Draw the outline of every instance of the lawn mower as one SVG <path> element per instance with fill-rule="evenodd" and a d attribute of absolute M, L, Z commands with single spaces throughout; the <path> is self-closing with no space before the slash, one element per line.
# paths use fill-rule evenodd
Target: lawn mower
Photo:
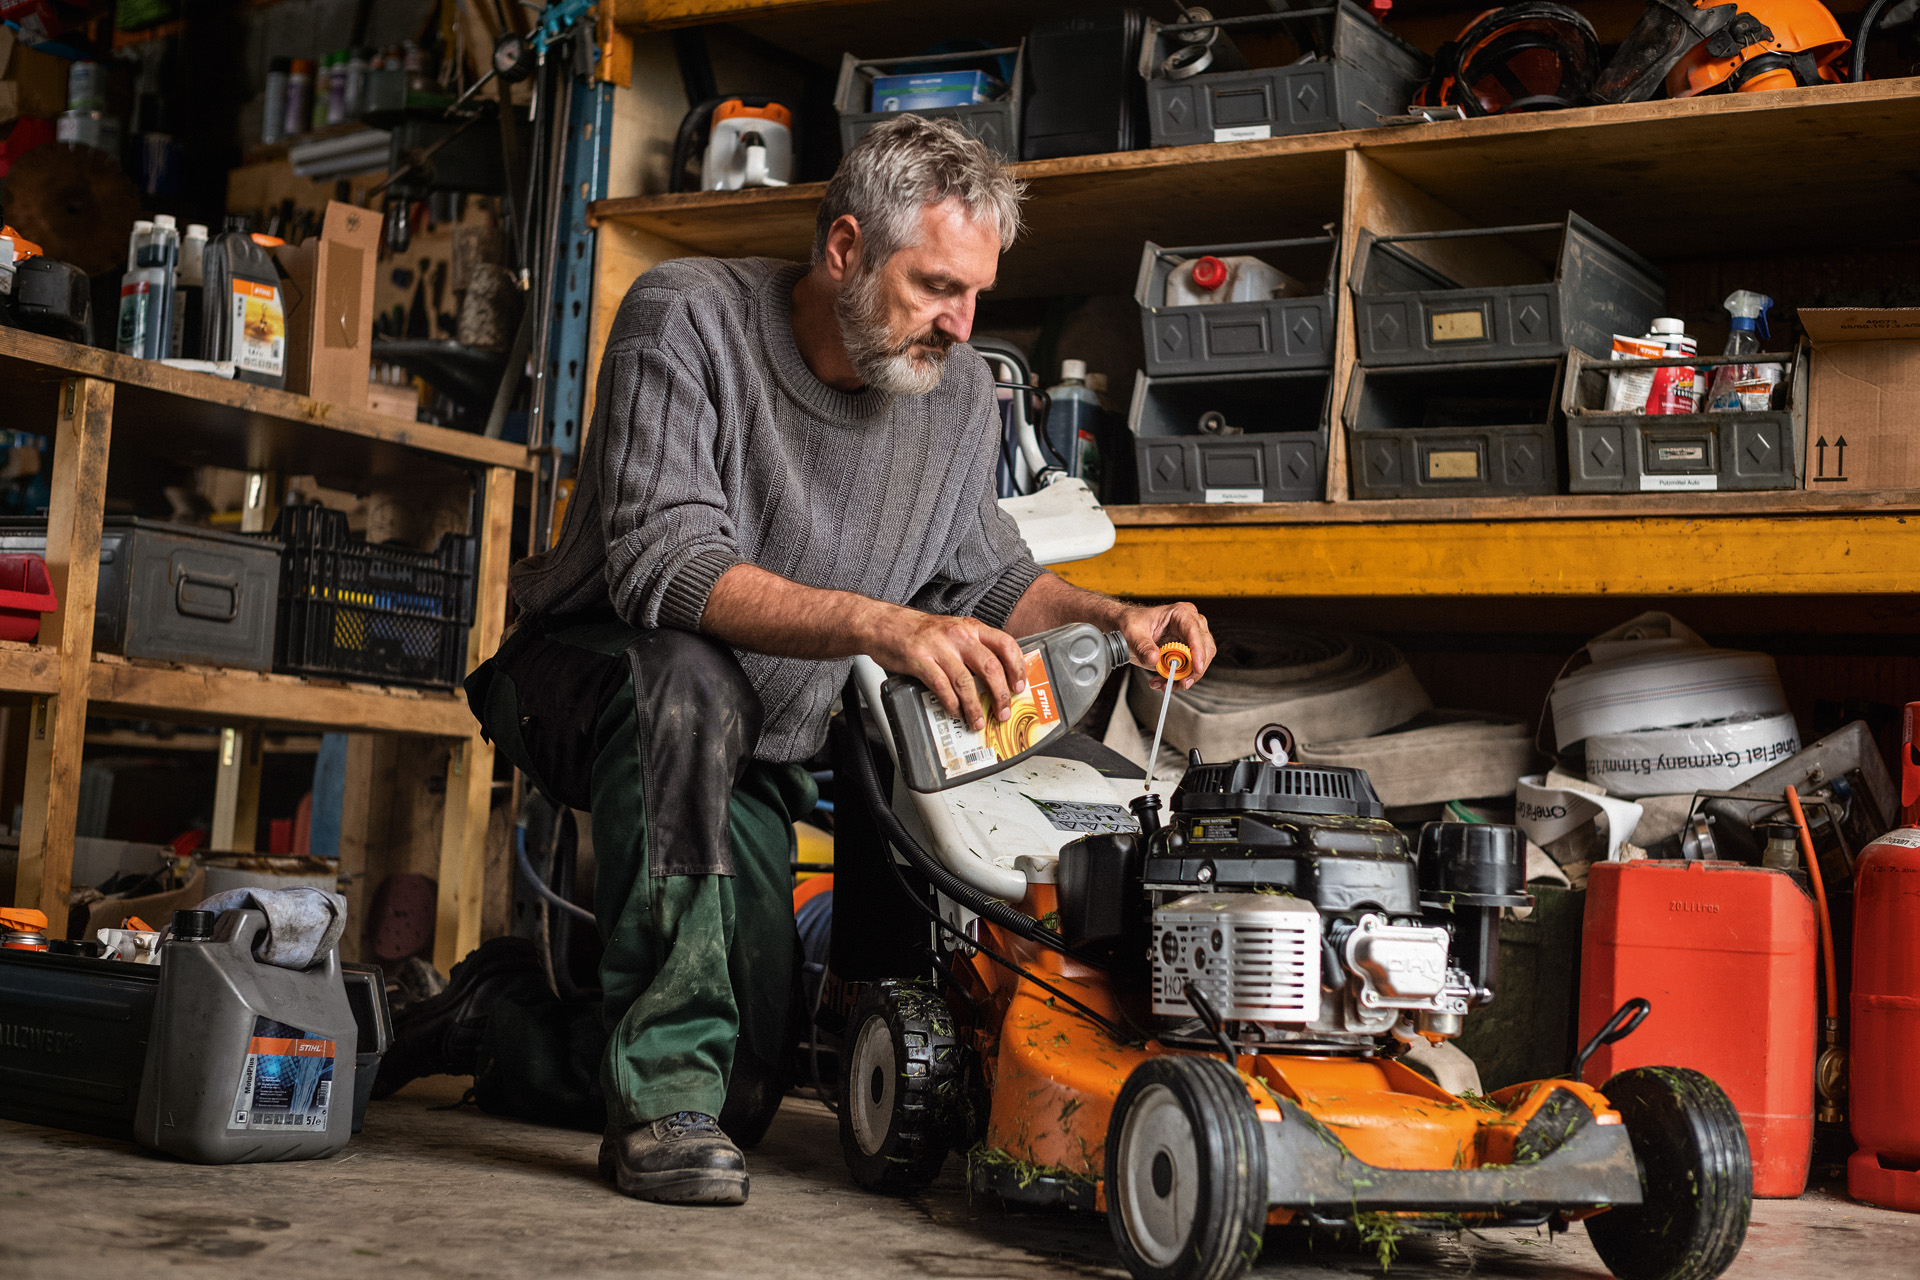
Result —
<path fill-rule="evenodd" d="M 1637 1026 L 1647 1002 L 1630 1000 L 1581 1052 L 1566 1076 L 1480 1094 L 1448 1091 L 1408 1064 L 1415 1044 L 1445 1042 L 1496 995 L 1499 916 L 1526 903 L 1523 836 L 1511 826 L 1428 823 L 1413 837 L 1391 824 L 1364 770 L 1293 764 L 1291 734 L 1269 725 L 1240 760 L 1190 762 L 1172 786 L 1080 733 L 960 787 L 920 794 L 889 768 L 899 749 L 880 710 L 883 672 L 860 659 L 847 689 L 837 762 L 836 866 L 843 891 L 858 859 L 845 832 L 862 823 L 879 838 L 869 872 L 888 879 L 896 916 L 911 906 L 930 938 L 890 978 L 840 984 L 838 1106 L 843 1150 L 856 1183 L 875 1192 L 910 1193 L 932 1182 L 953 1150 L 969 1151 L 971 1187 L 1023 1203 L 1105 1212 L 1122 1261 L 1139 1280 L 1230 1280 L 1253 1265 L 1268 1225 L 1346 1229 L 1375 1242 L 1413 1231 L 1583 1223 L 1600 1257 L 1620 1280 L 1711 1280 L 1731 1263 L 1745 1238 L 1752 1169 L 1743 1128 L 1725 1093 L 1706 1076 L 1681 1068 L 1631 1069 L 1595 1088 L 1579 1078 L 1588 1055 Z"/>

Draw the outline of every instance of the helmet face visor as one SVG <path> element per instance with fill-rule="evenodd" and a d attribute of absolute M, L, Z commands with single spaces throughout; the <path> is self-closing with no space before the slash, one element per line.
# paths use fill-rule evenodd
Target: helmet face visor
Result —
<path fill-rule="evenodd" d="M 1531 0 L 1480 16 L 1456 41 L 1457 71 L 1448 87 L 1447 100 L 1474 116 L 1575 106 L 1586 100 L 1597 72 L 1598 48 L 1592 25 L 1578 12 L 1558 4 Z"/>

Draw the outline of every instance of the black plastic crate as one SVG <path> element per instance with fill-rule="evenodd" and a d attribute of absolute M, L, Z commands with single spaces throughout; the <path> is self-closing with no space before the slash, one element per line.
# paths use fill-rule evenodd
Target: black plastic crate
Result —
<path fill-rule="evenodd" d="M 1517 496 L 1560 493 L 1563 483 L 1557 415 L 1563 359 L 1353 370 L 1343 416 L 1348 435 L 1351 489 L 1356 499 Z"/>
<path fill-rule="evenodd" d="M 32 951 L 0 950 L 0 1101 L 0 1119 L 85 1132 L 113 1138 L 131 1139 L 161 967 Z"/>
<path fill-rule="evenodd" d="M 1254 374 L 1153 378 L 1138 373 L 1129 415 L 1142 503 L 1249 503 L 1320 500 L 1324 493 L 1332 375 L 1324 372 L 1287 371 Z"/>
<path fill-rule="evenodd" d="M 349 529 L 346 514 L 321 505 L 283 507 L 272 534 L 284 544 L 274 669 L 290 673 L 353 677 L 383 682 L 446 688 L 456 686 L 465 674 L 467 637 L 473 620 L 477 539 L 470 535 L 444 534 L 433 553 L 390 544 L 371 545 Z"/>
<path fill-rule="evenodd" d="M 1666 309 L 1665 276 L 1651 262 L 1578 215 L 1570 213 L 1562 222 L 1382 235 L 1363 228 L 1357 238 L 1352 273 L 1359 364 L 1370 367 L 1448 364 L 1557 356 L 1571 346 L 1603 359 L 1610 354 L 1613 334 L 1639 335 Z M 1449 270 L 1443 271 L 1427 259 L 1442 251 Z M 1430 246 L 1421 257 L 1412 246 Z"/>
<path fill-rule="evenodd" d="M 1134 294 L 1141 308 L 1147 375 L 1154 377 L 1281 370 L 1329 370 L 1332 366 L 1338 243 L 1329 235 L 1255 242 L 1166 248 L 1148 241 L 1144 246 Z M 1318 292 L 1256 301 L 1166 306 L 1168 280 L 1185 262 L 1205 256 L 1252 256 L 1308 284 L 1321 286 Z"/>
<path fill-rule="evenodd" d="M 1428 77 L 1431 62 L 1423 52 L 1387 30 L 1358 5 L 1343 1 L 1329 6 L 1206 21 L 1166 24 L 1149 21 L 1141 52 L 1140 73 L 1146 81 L 1152 147 L 1264 139 L 1332 130 L 1371 128 L 1406 112 L 1409 100 Z M 1279 67 L 1252 67 L 1232 38 L 1242 30 L 1283 28 L 1307 56 Z"/>

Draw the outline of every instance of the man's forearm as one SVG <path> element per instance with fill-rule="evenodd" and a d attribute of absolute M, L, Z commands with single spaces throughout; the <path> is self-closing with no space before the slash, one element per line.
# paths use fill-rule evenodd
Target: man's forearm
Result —
<path fill-rule="evenodd" d="M 1089 622 L 1108 630 L 1118 630 L 1129 606 L 1124 602 L 1108 596 L 1073 586 L 1049 570 L 1041 573 L 1022 596 L 1009 618 L 1007 630 L 1016 636 L 1026 636 L 1077 622 Z"/>
<path fill-rule="evenodd" d="M 736 648 L 775 656 L 822 660 L 844 659 L 866 652 L 873 630 L 884 612 L 901 608 L 850 592 L 809 587 L 749 564 L 737 564 L 721 575 L 711 592 L 700 621 L 700 630 Z"/>

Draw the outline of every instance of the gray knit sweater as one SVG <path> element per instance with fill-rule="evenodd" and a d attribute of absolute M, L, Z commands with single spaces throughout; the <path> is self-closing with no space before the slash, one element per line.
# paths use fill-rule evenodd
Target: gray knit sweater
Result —
<path fill-rule="evenodd" d="M 920 398 L 836 391 L 818 380 L 803 361 L 792 335 L 791 292 L 805 268 L 769 259 L 689 259 L 667 261 L 638 277 L 619 308 L 599 370 L 595 408 L 564 530 L 554 549 L 513 566 L 510 585 L 523 612 L 549 616 L 611 607 L 632 626 L 698 629 L 710 591 L 727 568 L 747 562 L 805 585 L 844 590 L 937 613 L 971 615 L 1001 627 L 1040 571 L 993 492 L 1000 424 L 989 370 L 968 346 L 952 348 L 940 387 Z M 763 701 L 764 727 L 755 755 L 770 762 L 805 759 L 823 744 L 829 712 L 850 665 L 740 653 L 740 662 Z"/>

